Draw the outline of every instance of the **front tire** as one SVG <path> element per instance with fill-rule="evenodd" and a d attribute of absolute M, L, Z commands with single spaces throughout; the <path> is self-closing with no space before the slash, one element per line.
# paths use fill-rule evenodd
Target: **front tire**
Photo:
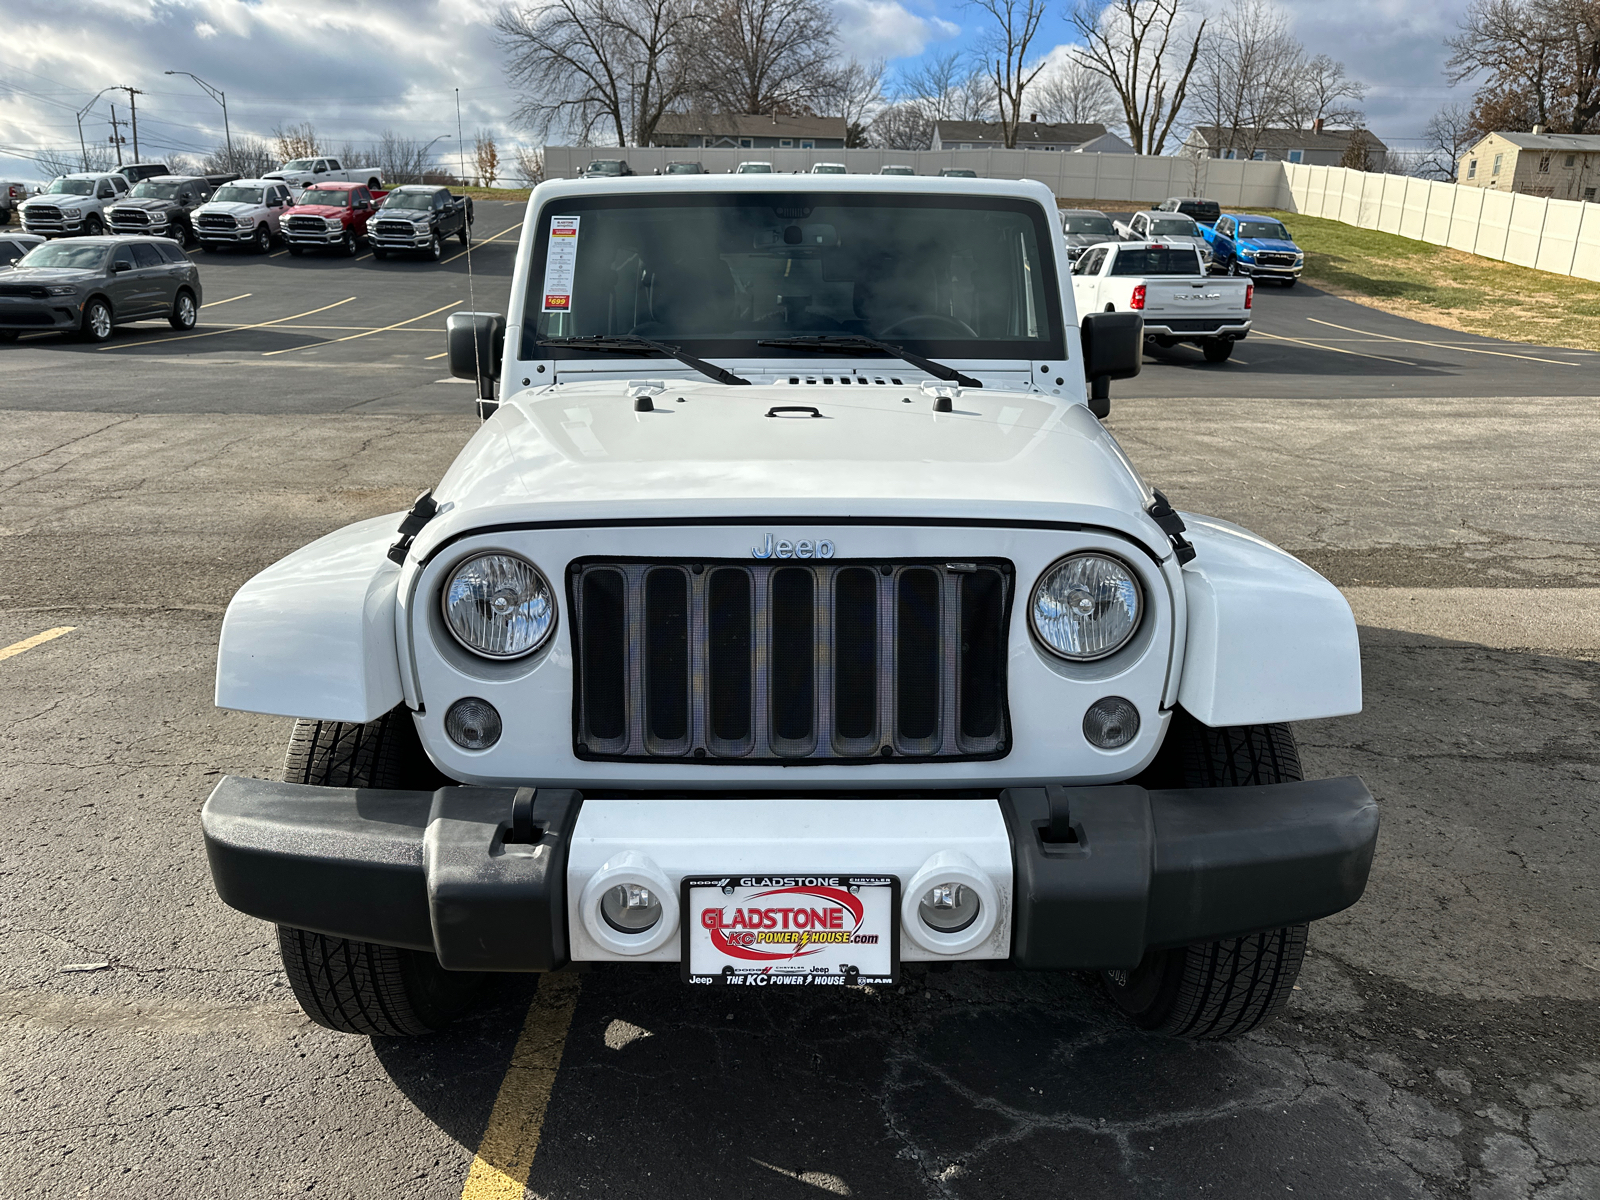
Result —
<path fill-rule="evenodd" d="M 80 327 L 80 335 L 83 340 L 92 343 L 103 343 L 109 340 L 113 331 L 113 322 L 111 310 L 106 301 L 97 298 L 90 301 L 85 306 Z"/>
<path fill-rule="evenodd" d="M 297 257 L 302 256 L 304 252 L 304 247 L 291 244 L 287 247 L 289 255 Z"/>
<path fill-rule="evenodd" d="M 1291 995 L 1304 956 L 1308 926 L 1303 924 L 1174 949 L 1149 950 L 1133 971 L 1102 971 L 1107 993 L 1119 1009 L 1138 1027 L 1170 1036 L 1198 1040 L 1225 1040 L 1242 1036 L 1280 1013 Z M 1286 782 L 1302 779 L 1302 769 L 1292 729 L 1285 724 L 1208 728 L 1180 709 L 1175 711 L 1167 737 L 1145 781 L 1149 787 L 1225 787 Z"/>
<path fill-rule="evenodd" d="M 333 1030 L 367 1036 L 419 1036 L 440 1030 L 474 1001 L 486 984 L 482 973 L 445 971 L 431 953 L 373 944 L 282 926 L 278 928 L 280 954 L 294 995 L 309 1019 Z M 450 783 L 428 761 L 409 712 L 402 706 L 367 724 L 300 720 L 293 729 L 283 771 L 285 782 L 340 787 L 431 790 Z"/>
<path fill-rule="evenodd" d="M 373 257 L 377 260 L 381 261 L 386 260 L 389 256 L 389 251 L 385 248 L 374 246 L 372 250 Z"/>
<path fill-rule="evenodd" d="M 458 236 L 461 246 L 466 247 L 469 245 L 470 237 L 470 232 L 468 227 L 465 223 L 458 232 Z"/>
<path fill-rule="evenodd" d="M 1211 339 L 1202 344 L 1202 350 L 1206 361 L 1212 363 L 1219 363 L 1227 361 L 1232 355 L 1234 342 L 1227 339 Z"/>
<path fill-rule="evenodd" d="M 358 248 L 355 236 L 348 228 L 337 245 L 339 253 L 345 257 L 353 257 L 357 254 Z"/>
<path fill-rule="evenodd" d="M 250 244 L 253 251 L 258 254 L 265 255 L 269 253 L 271 248 L 271 232 L 267 224 L 261 224 L 257 227 Z"/>
<path fill-rule="evenodd" d="M 102 220 L 98 214 L 91 213 L 84 221 L 84 236 L 99 236 L 104 232 L 104 226 Z"/>
<path fill-rule="evenodd" d="M 1283 286 L 1286 288 L 1291 288 L 1295 286 L 1298 280 L 1294 277 L 1289 277 L 1282 280 Z"/>
<path fill-rule="evenodd" d="M 436 231 L 431 234 L 429 244 L 424 252 L 429 261 L 438 262 L 443 258 L 443 246 L 439 235 Z"/>

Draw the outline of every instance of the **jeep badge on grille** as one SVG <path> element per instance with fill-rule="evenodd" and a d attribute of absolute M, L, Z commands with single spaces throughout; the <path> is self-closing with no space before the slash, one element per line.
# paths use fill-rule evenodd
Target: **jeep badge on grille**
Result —
<path fill-rule="evenodd" d="M 835 551 L 835 545 L 829 540 L 800 540 L 793 542 L 786 540 L 774 540 L 773 535 L 768 533 L 763 544 L 752 548 L 751 556 L 758 559 L 782 558 L 819 559 L 833 558 Z"/>

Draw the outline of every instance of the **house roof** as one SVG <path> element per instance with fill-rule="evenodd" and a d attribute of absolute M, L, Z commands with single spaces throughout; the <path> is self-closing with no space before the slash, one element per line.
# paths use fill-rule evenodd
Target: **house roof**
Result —
<path fill-rule="evenodd" d="M 657 126 L 657 133 L 673 136 L 703 136 L 719 138 L 756 137 L 823 138 L 844 139 L 847 134 L 846 120 L 841 117 L 828 117 L 773 115 L 670 113 L 663 116 Z"/>
<path fill-rule="evenodd" d="M 1254 149 L 1280 152 L 1290 149 L 1342 151 L 1347 147 L 1352 137 L 1358 134 L 1362 137 L 1369 150 L 1387 151 L 1386 145 L 1369 130 L 1323 130 L 1319 132 L 1308 129 L 1277 128 L 1269 127 L 1254 132 Z M 1191 139 L 1198 137 L 1208 147 L 1220 147 L 1229 145 L 1231 131 L 1217 126 L 1196 125 L 1192 130 Z M 1241 134 L 1247 144 L 1251 138 Z"/>
<path fill-rule="evenodd" d="M 1107 134 L 1104 125 L 1099 123 L 1078 123 L 1056 124 L 1032 121 L 1019 124 L 1016 144 L 1019 149 L 1038 144 L 1056 144 L 1077 145 Z M 1004 135 L 999 122 L 939 120 L 935 124 L 941 143 L 991 141 L 1004 141 Z"/>
<path fill-rule="evenodd" d="M 1600 152 L 1600 134 L 1541 134 L 1501 131 L 1495 131 L 1491 136 L 1496 136 L 1522 149 L 1562 150 Z"/>

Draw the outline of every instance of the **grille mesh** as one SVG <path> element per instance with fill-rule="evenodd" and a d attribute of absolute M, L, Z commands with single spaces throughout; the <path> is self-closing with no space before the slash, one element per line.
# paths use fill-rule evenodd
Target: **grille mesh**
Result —
<path fill-rule="evenodd" d="M 697 761 L 868 762 L 993 758 L 1006 754 L 1005 653 L 1013 573 L 1009 562 L 664 562 L 587 560 L 573 564 L 568 579 L 576 678 L 573 743 L 580 758 L 634 761 L 691 758 Z"/>

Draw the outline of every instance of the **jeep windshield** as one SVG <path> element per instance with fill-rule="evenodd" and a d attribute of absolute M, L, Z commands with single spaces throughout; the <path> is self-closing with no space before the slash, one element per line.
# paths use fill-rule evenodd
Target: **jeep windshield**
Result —
<path fill-rule="evenodd" d="M 185 185 L 177 182 L 161 183 L 146 181 L 138 184 L 130 191 L 130 198 L 154 198 L 164 200 L 174 200 Z"/>
<path fill-rule="evenodd" d="M 261 204 L 263 199 L 263 189 L 250 187 L 224 186 L 218 190 L 212 198 L 213 202 L 229 203 Z"/>
<path fill-rule="evenodd" d="M 847 335 L 880 339 L 933 359 L 1047 359 L 1062 357 L 1065 340 L 1047 215 L 1037 202 L 997 197 L 825 192 L 583 197 L 554 200 L 539 214 L 521 341 L 521 358 L 576 357 L 573 348 L 540 344 L 559 338 L 642 336 L 682 347 L 701 357 L 794 357 L 794 349 L 760 344 L 789 337 Z"/>
<path fill-rule="evenodd" d="M 67 194 L 87 196 L 92 195 L 95 189 L 95 180 L 63 178 L 55 179 L 46 190 L 46 194 Z"/>
<path fill-rule="evenodd" d="M 431 209 L 434 193 L 430 192 L 391 192 L 385 199 L 381 207 L 388 210 L 417 210 L 426 211 Z"/>

